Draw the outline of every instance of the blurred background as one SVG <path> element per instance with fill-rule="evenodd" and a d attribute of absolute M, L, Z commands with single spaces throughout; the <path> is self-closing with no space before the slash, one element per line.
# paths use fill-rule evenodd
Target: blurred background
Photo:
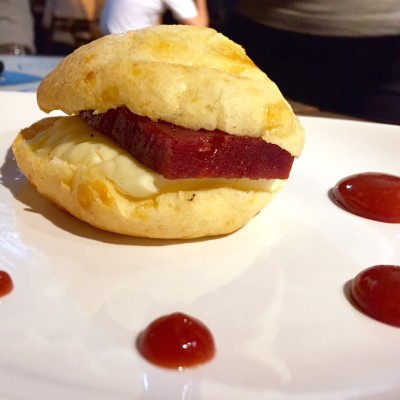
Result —
<path fill-rule="evenodd" d="M 33 21 L 33 30 L 34 34 L 33 39 L 34 49 L 28 44 L 29 51 L 39 55 L 67 55 L 79 46 L 99 37 L 103 35 L 99 26 L 102 11 L 107 0 L 0 0 L 0 9 L 2 8 L 1 3 L 22 3 L 26 1 L 29 5 Z M 207 3 L 209 18 L 209 25 L 219 31 L 224 31 L 224 26 L 227 19 L 227 14 L 234 9 L 235 0 L 212 0 Z M 163 17 L 164 23 L 180 23 L 174 17 L 172 12 L 167 9 Z M 25 22 L 25 26 L 29 29 L 29 23 Z M 0 36 L 0 42 L 5 41 Z M 23 14 L 19 9 L 19 15 Z"/>
<path fill-rule="evenodd" d="M 164 10 L 157 23 L 181 23 L 213 27 L 243 46 L 254 63 L 275 81 L 287 99 L 321 110 L 351 117 L 393 124 L 400 124 L 400 0 L 331 0 L 190 0 L 68 0 L 0 0 L 0 55 L 62 57 L 106 33 L 101 22 L 106 18 L 128 19 L 128 10 L 132 11 L 133 28 L 140 17 L 140 8 L 147 9 L 154 3 Z M 196 10 L 201 18 L 193 16 Z"/>

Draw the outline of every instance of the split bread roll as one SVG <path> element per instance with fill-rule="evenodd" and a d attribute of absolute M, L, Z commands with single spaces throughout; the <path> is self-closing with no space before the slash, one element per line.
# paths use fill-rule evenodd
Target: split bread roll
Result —
<path fill-rule="evenodd" d="M 170 180 L 143 165 L 109 139 L 89 126 L 76 115 L 82 110 L 93 110 L 98 113 L 124 106 L 135 114 L 193 129 L 221 130 L 231 135 L 262 138 L 266 142 L 278 145 L 296 158 L 300 155 L 304 141 L 304 133 L 295 115 L 275 84 L 253 64 L 240 46 L 211 29 L 186 26 L 166 26 L 162 25 L 117 35 L 109 35 L 80 48 L 65 59 L 42 81 L 37 94 L 39 107 L 47 112 L 59 109 L 70 116 L 46 118 L 21 131 L 13 143 L 13 149 L 18 166 L 40 193 L 76 217 L 104 230 L 135 236 L 170 239 L 193 238 L 231 233 L 244 225 L 266 205 L 286 182 L 281 179 L 246 179 L 199 178 Z"/>

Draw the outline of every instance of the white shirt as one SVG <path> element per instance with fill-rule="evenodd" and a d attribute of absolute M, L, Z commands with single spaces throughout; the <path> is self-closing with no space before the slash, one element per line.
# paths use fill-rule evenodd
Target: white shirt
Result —
<path fill-rule="evenodd" d="M 310 34 L 328 36 L 369 36 L 400 35 L 400 0 L 287 0 L 283 1 L 269 0 L 239 0 L 238 12 L 256 22 L 275 28 Z"/>
<path fill-rule="evenodd" d="M 129 30 L 142 28 L 159 24 L 162 16 L 167 9 L 171 10 L 174 17 L 179 21 L 185 19 L 193 18 L 197 16 L 197 9 L 193 0 L 107 0 L 102 13 L 100 23 L 100 29 L 105 34 L 125 32 Z"/>

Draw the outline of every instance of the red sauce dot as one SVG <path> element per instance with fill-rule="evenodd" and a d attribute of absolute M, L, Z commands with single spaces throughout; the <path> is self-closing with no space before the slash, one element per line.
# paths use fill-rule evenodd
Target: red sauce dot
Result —
<path fill-rule="evenodd" d="M 13 287 L 13 282 L 10 276 L 7 272 L 3 271 L 0 271 L 0 297 L 8 294 L 12 291 Z"/>
<path fill-rule="evenodd" d="M 361 173 L 345 178 L 337 183 L 332 192 L 335 201 L 346 210 L 354 214 L 365 218 L 382 222 L 395 223 L 400 223 L 400 177 L 381 173 Z"/>
<path fill-rule="evenodd" d="M 158 318 L 147 327 L 139 336 L 137 342 L 137 346 L 139 351 L 145 359 L 157 366 L 174 369 L 181 369 L 187 367 L 195 366 L 206 362 L 213 358 L 215 351 L 214 339 L 208 328 L 200 321 L 190 316 L 178 312 Z"/>
<path fill-rule="evenodd" d="M 356 304 L 368 315 L 375 319 L 388 324 L 400 327 L 400 266 L 392 265 L 376 265 L 365 270 L 358 274 L 353 280 L 351 284 L 351 294 Z"/>

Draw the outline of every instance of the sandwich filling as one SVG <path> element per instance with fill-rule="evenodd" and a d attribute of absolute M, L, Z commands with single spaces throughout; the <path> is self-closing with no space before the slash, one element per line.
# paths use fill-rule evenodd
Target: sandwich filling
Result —
<path fill-rule="evenodd" d="M 182 127 L 163 121 L 153 121 L 149 118 L 134 114 L 126 107 L 119 107 L 103 113 L 98 113 L 88 110 L 79 113 L 80 118 L 98 131 L 110 138 L 119 146 L 128 152 L 142 164 L 168 179 L 214 178 L 235 179 L 240 178 L 257 179 L 288 179 L 294 158 L 290 153 L 277 145 L 269 143 L 258 137 L 250 137 L 233 135 L 217 130 L 212 131 L 201 129 L 197 131 Z"/>
<path fill-rule="evenodd" d="M 53 163 L 65 162 L 73 169 L 81 172 L 93 169 L 110 181 L 114 183 L 121 193 L 140 199 L 153 197 L 163 193 L 185 190 L 189 191 L 196 190 L 212 189 L 220 187 L 229 187 L 241 190 L 270 191 L 277 191 L 283 184 L 285 180 L 275 179 L 261 179 L 255 180 L 246 178 L 234 179 L 217 178 L 175 179 L 167 179 L 144 165 L 103 134 L 95 130 L 76 116 L 54 118 L 54 123 L 34 136 L 26 138 L 27 144 L 35 155 L 48 159 Z"/>

